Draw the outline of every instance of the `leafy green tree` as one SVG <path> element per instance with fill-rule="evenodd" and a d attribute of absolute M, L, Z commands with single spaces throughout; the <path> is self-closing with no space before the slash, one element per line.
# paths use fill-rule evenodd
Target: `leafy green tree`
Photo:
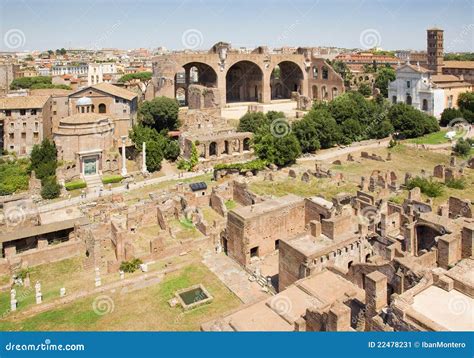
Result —
<path fill-rule="evenodd" d="M 464 92 L 459 95 L 457 103 L 465 118 L 467 120 L 471 123 L 473 123 L 474 121 L 474 92 Z"/>
<path fill-rule="evenodd" d="M 376 76 L 375 85 L 376 88 L 379 88 L 381 95 L 386 98 L 388 97 L 388 84 L 396 79 L 396 74 L 395 70 L 390 67 L 385 66 L 378 69 Z"/>
<path fill-rule="evenodd" d="M 344 85 L 349 88 L 350 80 L 351 80 L 353 76 L 350 70 L 346 64 L 344 62 L 340 61 L 334 61 L 332 64 L 333 69 L 341 76 L 344 81 Z"/>
<path fill-rule="evenodd" d="M 180 153 L 180 148 L 177 140 L 168 140 L 166 146 L 164 150 L 164 156 L 166 159 L 174 161 L 179 157 Z"/>
<path fill-rule="evenodd" d="M 163 130 L 174 130 L 178 128 L 179 124 L 178 117 L 179 107 L 178 102 L 174 99 L 162 96 L 163 97 L 157 97 L 150 101 L 144 101 L 139 108 L 138 115 L 142 124 L 153 128 L 160 132 Z"/>
<path fill-rule="evenodd" d="M 456 155 L 460 156 L 464 156 L 462 157 L 469 155 L 471 150 L 471 145 L 468 141 L 463 139 L 464 138 L 460 138 L 455 145 L 453 149 L 453 151 Z"/>
<path fill-rule="evenodd" d="M 313 152 L 319 150 L 321 147 L 318 137 L 318 132 L 315 123 L 309 118 L 303 118 L 292 125 L 292 131 L 300 143 L 301 149 L 303 153 Z"/>
<path fill-rule="evenodd" d="M 52 78 L 49 76 L 37 76 L 35 77 L 25 77 L 17 78 L 12 81 L 10 85 L 10 89 L 13 90 L 24 89 L 28 89 L 35 85 L 37 86 L 44 85 L 52 85 Z"/>
<path fill-rule="evenodd" d="M 152 142 L 157 143 L 162 152 L 162 156 L 167 159 L 172 161 L 176 160 L 179 155 L 180 151 L 179 145 L 176 140 L 172 140 L 166 133 L 159 133 L 153 128 L 137 124 L 132 127 L 132 130 L 129 131 L 129 136 L 138 151 L 141 151 L 143 142 L 149 143 Z"/>
<path fill-rule="evenodd" d="M 261 128 L 267 124 L 267 119 L 264 113 L 260 112 L 253 112 L 251 113 L 247 113 L 240 118 L 238 126 L 237 131 L 242 132 L 250 132 L 255 133 Z"/>
<path fill-rule="evenodd" d="M 342 143 L 345 144 L 349 144 L 354 141 L 357 141 L 362 139 L 362 134 L 363 130 L 361 124 L 360 126 L 360 122 L 354 119 L 349 119 L 345 121 L 344 121 L 341 126 L 342 136 Z"/>
<path fill-rule="evenodd" d="M 152 72 L 136 72 L 138 73 L 125 74 L 117 81 L 123 83 L 128 82 L 132 80 L 138 80 L 142 82 L 146 82 L 151 80 L 152 78 Z"/>
<path fill-rule="evenodd" d="M 329 148 L 340 142 L 341 136 L 341 132 L 339 127 L 336 121 L 328 110 L 321 108 L 317 109 L 312 109 L 305 115 L 304 119 L 311 121 L 314 126 L 315 130 L 317 134 L 317 140 L 319 141 L 321 148 Z"/>
<path fill-rule="evenodd" d="M 159 143 L 153 141 L 145 143 L 147 147 L 146 152 L 146 161 L 147 169 L 152 172 L 158 171 L 161 169 L 161 165 L 163 158 L 163 151 Z"/>
<path fill-rule="evenodd" d="M 42 183 L 41 195 L 43 199 L 53 199 L 59 197 L 60 193 L 61 186 L 58 184 L 55 175 L 50 177 L 45 178 L 41 181 Z"/>
<path fill-rule="evenodd" d="M 452 108 L 445 108 L 441 114 L 440 123 L 441 126 L 448 126 L 451 122 L 452 120 L 463 117 L 462 111 L 458 109 Z"/>
<path fill-rule="evenodd" d="M 435 117 L 426 115 L 425 113 L 418 110 L 409 105 L 402 103 L 397 103 L 392 106 L 389 111 L 388 116 L 393 126 L 395 131 L 399 133 L 400 137 L 405 138 L 412 138 L 422 136 L 422 135 L 434 132 L 439 131 L 439 125 Z"/>
<path fill-rule="evenodd" d="M 394 131 L 394 127 L 393 126 L 389 120 L 385 119 L 380 122 L 375 124 L 375 125 L 370 127 L 369 133 L 369 137 L 371 138 L 378 139 L 382 139 L 388 137 Z"/>
<path fill-rule="evenodd" d="M 295 163 L 296 159 L 301 153 L 301 147 L 293 132 L 281 137 L 276 137 L 266 130 L 261 130 L 254 137 L 254 149 L 259 158 L 269 163 L 275 164 L 279 166 L 284 166 Z"/>
<path fill-rule="evenodd" d="M 365 82 L 364 82 L 360 84 L 357 91 L 365 97 L 368 97 L 372 95 L 372 90 L 369 84 Z"/>
<path fill-rule="evenodd" d="M 58 163 L 57 162 L 57 151 L 54 143 L 45 138 L 40 145 L 34 145 L 34 146 L 30 155 L 30 170 L 34 170 L 37 178 L 42 179 L 56 175 L 55 174 Z"/>

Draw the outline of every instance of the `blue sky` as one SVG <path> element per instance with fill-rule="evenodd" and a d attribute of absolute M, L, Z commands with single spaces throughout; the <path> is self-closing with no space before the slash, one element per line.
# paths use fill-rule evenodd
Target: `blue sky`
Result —
<path fill-rule="evenodd" d="M 436 26 L 445 29 L 445 48 L 454 51 L 473 51 L 474 23 L 474 0 L 275 0 L 238 0 L 164 0 L 83 0 L 79 1 L 37 0 L 0 0 L 0 49 L 5 50 L 11 49 L 7 37 L 14 32 L 20 33 L 20 43 L 13 46 L 17 50 L 40 50 L 64 47 L 110 47 L 129 48 L 165 46 L 170 49 L 181 49 L 190 43 L 193 48 L 208 49 L 217 41 L 230 41 L 234 47 L 266 45 L 273 47 L 287 46 L 335 46 L 352 48 L 361 47 L 361 34 L 369 32 L 376 44 L 385 49 L 409 49 L 424 50 L 426 46 L 425 34 L 428 27 Z"/>

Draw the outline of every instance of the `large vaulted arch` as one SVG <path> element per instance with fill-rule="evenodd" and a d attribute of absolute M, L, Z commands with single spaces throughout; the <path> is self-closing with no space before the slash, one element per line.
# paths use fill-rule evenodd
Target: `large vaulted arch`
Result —
<path fill-rule="evenodd" d="M 259 66 L 250 61 L 239 61 L 231 66 L 228 70 L 226 76 L 226 102 L 262 101 L 263 81 L 263 73 Z"/>
<path fill-rule="evenodd" d="M 291 92 L 297 92 L 302 94 L 302 89 L 304 77 L 303 71 L 301 69 L 295 62 L 289 61 L 282 61 L 275 66 L 272 72 L 270 81 L 272 90 L 271 97 L 273 99 L 287 99 L 291 98 Z"/>
<path fill-rule="evenodd" d="M 188 89 L 189 85 L 194 84 L 201 85 L 207 87 L 217 87 L 217 74 L 213 68 L 206 63 L 198 62 L 190 62 L 183 65 L 180 71 L 175 74 L 175 96 L 182 105 L 187 105 L 188 99 Z M 183 88 L 185 93 L 185 98 L 183 102 L 182 98 L 182 94 Z"/>

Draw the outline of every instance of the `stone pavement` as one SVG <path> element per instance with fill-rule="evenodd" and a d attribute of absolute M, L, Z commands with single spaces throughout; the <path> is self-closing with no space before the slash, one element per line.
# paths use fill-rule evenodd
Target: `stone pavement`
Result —
<path fill-rule="evenodd" d="M 223 253 L 216 253 L 209 251 L 204 253 L 202 262 L 237 296 L 239 297 L 244 304 L 259 301 L 270 295 L 262 291 L 262 287 L 258 283 L 249 281 L 249 274 L 238 264 L 226 255 Z"/>

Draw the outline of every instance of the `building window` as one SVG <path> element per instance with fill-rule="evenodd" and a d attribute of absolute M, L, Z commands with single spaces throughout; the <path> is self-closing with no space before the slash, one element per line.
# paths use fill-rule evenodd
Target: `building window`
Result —
<path fill-rule="evenodd" d="M 115 98 L 115 102 L 118 103 L 120 103 L 120 99 L 119 98 Z"/>
<path fill-rule="evenodd" d="M 14 123 L 12 121 L 10 124 L 11 129 L 15 128 L 14 127 Z"/>
<path fill-rule="evenodd" d="M 35 122 L 35 131 L 38 131 L 39 127 L 39 123 L 37 122 Z"/>
<path fill-rule="evenodd" d="M 323 67 L 322 70 L 322 79 L 327 80 L 328 78 L 328 69 L 327 67 Z"/>
<path fill-rule="evenodd" d="M 53 115 L 56 115 L 58 113 L 55 111 L 53 111 Z"/>
<path fill-rule="evenodd" d="M 318 69 L 317 67 L 313 67 L 313 78 L 316 79 L 318 78 Z"/>
<path fill-rule="evenodd" d="M 412 97 L 409 95 L 407 95 L 406 100 L 406 104 L 411 105 L 412 105 Z"/>
<path fill-rule="evenodd" d="M 20 111 L 20 115 L 23 115 L 21 116 L 26 115 L 26 110 L 25 109 L 21 109 Z"/>
<path fill-rule="evenodd" d="M 397 96 L 392 96 L 392 103 L 395 104 L 397 103 Z"/>
<path fill-rule="evenodd" d="M 27 123 L 25 122 L 23 122 L 22 125 L 24 129 L 26 129 Z"/>
<path fill-rule="evenodd" d="M 106 105 L 102 103 L 100 105 L 99 103 L 98 110 L 99 108 L 99 113 L 106 113 Z"/>
<path fill-rule="evenodd" d="M 40 138 L 39 137 L 39 133 L 38 132 L 34 132 L 33 134 L 33 138 L 36 139 Z"/>
<path fill-rule="evenodd" d="M 406 84 L 408 89 L 409 88 L 411 87 L 411 82 L 409 81 L 408 80 Z"/>
<path fill-rule="evenodd" d="M 11 115 L 11 110 L 5 110 L 5 116 L 10 117 Z"/>
<path fill-rule="evenodd" d="M 427 99 L 423 99 L 422 106 L 422 110 L 424 111 L 428 111 L 428 103 Z"/>
<path fill-rule="evenodd" d="M 22 132 L 21 134 L 21 138 L 24 139 L 26 139 L 26 132 Z"/>
<path fill-rule="evenodd" d="M 14 139 L 14 133 L 9 133 L 9 139 L 12 140 Z"/>

